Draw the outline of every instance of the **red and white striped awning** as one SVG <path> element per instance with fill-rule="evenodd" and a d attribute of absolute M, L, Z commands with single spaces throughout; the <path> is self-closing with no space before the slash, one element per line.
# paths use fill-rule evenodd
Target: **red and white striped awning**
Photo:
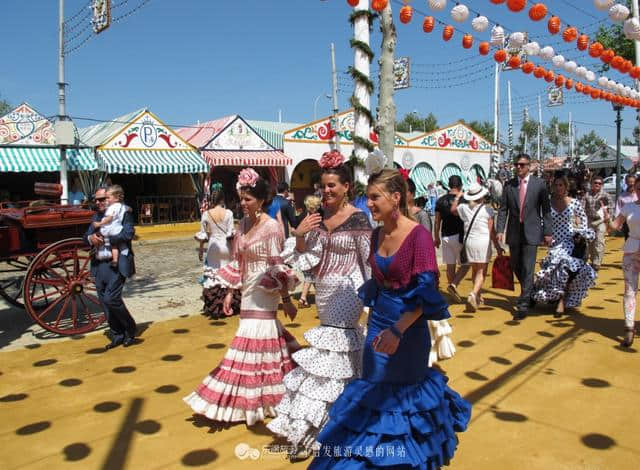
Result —
<path fill-rule="evenodd" d="M 212 166 L 281 166 L 292 165 L 293 161 L 290 157 L 286 156 L 283 152 L 275 150 L 259 151 L 242 151 L 220 150 L 203 150 L 202 155 L 207 162 Z"/>

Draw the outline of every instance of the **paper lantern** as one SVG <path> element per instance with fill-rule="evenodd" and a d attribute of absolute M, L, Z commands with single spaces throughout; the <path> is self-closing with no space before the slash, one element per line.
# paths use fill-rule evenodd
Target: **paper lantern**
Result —
<path fill-rule="evenodd" d="M 610 63 L 615 56 L 615 52 L 614 51 L 610 49 L 606 49 L 601 53 L 600 58 L 602 62 L 606 63 Z"/>
<path fill-rule="evenodd" d="M 623 64 L 620 69 L 621 72 L 627 74 L 625 73 L 629 73 L 633 67 L 632 61 L 626 60 L 623 62 Z"/>
<path fill-rule="evenodd" d="M 507 0 L 507 6 L 511 11 L 515 12 L 519 12 L 523 10 L 526 6 L 526 0 Z"/>
<path fill-rule="evenodd" d="M 614 80 L 610 79 L 609 78 L 607 85 L 607 87 L 611 90 L 615 90 L 617 85 L 617 84 Z"/>
<path fill-rule="evenodd" d="M 584 78 L 586 75 L 587 70 L 586 68 L 582 66 L 578 66 L 575 71 L 575 74 L 582 78 Z"/>
<path fill-rule="evenodd" d="M 529 11 L 529 15 L 530 19 L 534 21 L 538 21 L 542 20 L 546 16 L 548 11 L 546 6 L 542 3 L 537 3 L 531 7 Z"/>
<path fill-rule="evenodd" d="M 578 37 L 577 42 L 577 48 L 582 51 L 586 50 L 589 44 L 589 38 L 586 34 L 582 34 Z"/>
<path fill-rule="evenodd" d="M 598 85 L 604 88 L 608 87 L 607 86 L 608 80 L 606 77 L 602 76 L 598 78 Z"/>
<path fill-rule="evenodd" d="M 526 38 L 525 34 L 521 32 L 513 32 L 509 37 L 508 43 L 510 48 L 518 49 L 519 48 L 523 45 Z"/>
<path fill-rule="evenodd" d="M 496 4 L 501 4 L 505 2 L 507 0 L 491 0 L 491 3 Z"/>
<path fill-rule="evenodd" d="M 472 47 L 473 43 L 473 36 L 469 34 L 466 34 L 463 36 L 462 43 L 463 48 L 468 49 Z"/>
<path fill-rule="evenodd" d="M 547 28 L 548 26 L 548 31 L 553 35 L 557 34 L 560 30 L 561 26 L 561 22 L 560 18 L 556 16 L 552 16 L 548 21 Z"/>
<path fill-rule="evenodd" d="M 468 18 L 469 14 L 469 10 L 468 7 L 462 4 L 457 4 L 451 11 L 451 16 L 454 21 L 461 23 L 465 22 Z"/>
<path fill-rule="evenodd" d="M 487 42 L 481 42 L 479 45 L 479 53 L 482 55 L 486 55 L 489 53 L 490 49 L 490 44 Z"/>
<path fill-rule="evenodd" d="M 574 27 L 570 26 L 563 31 L 563 40 L 566 42 L 571 42 L 576 40 L 578 35 L 578 30 Z"/>
<path fill-rule="evenodd" d="M 409 5 L 404 5 L 400 10 L 400 21 L 405 24 L 409 23 L 411 21 L 413 13 L 413 8 Z"/>
<path fill-rule="evenodd" d="M 555 75 L 553 71 L 551 70 L 547 70 L 545 73 L 544 77 L 545 81 L 550 82 L 551 82 L 555 79 Z"/>
<path fill-rule="evenodd" d="M 577 82 L 575 85 L 575 90 L 580 93 L 584 91 L 584 86 L 581 82 Z"/>
<path fill-rule="evenodd" d="M 347 2 L 351 7 L 355 7 L 359 4 L 359 0 L 347 0 Z"/>
<path fill-rule="evenodd" d="M 545 73 L 546 73 L 546 69 L 540 66 L 536 66 L 533 72 L 533 73 L 536 78 L 540 78 L 544 77 Z"/>
<path fill-rule="evenodd" d="M 537 56 L 540 52 L 540 47 L 538 43 L 534 41 L 528 43 L 523 46 L 523 50 L 527 55 L 532 56 Z"/>
<path fill-rule="evenodd" d="M 595 73 L 593 71 L 589 70 L 588 70 L 585 76 L 586 80 L 591 82 L 595 81 L 596 77 Z"/>
<path fill-rule="evenodd" d="M 565 88 L 569 90 L 570 89 L 573 87 L 574 83 L 573 79 L 569 78 L 565 81 Z"/>
<path fill-rule="evenodd" d="M 615 69 L 619 69 L 622 64 L 623 64 L 624 60 L 621 56 L 615 55 L 612 59 L 610 63 L 611 67 Z"/>
<path fill-rule="evenodd" d="M 550 46 L 544 46 L 540 51 L 539 56 L 542 58 L 546 60 L 550 60 L 555 54 L 555 53 L 554 49 Z"/>
<path fill-rule="evenodd" d="M 599 10 L 603 11 L 607 10 L 614 4 L 615 0 L 594 0 L 594 6 Z"/>
<path fill-rule="evenodd" d="M 499 63 L 500 63 L 504 62 L 507 58 L 507 53 L 504 49 L 500 49 L 494 53 L 494 60 Z"/>
<path fill-rule="evenodd" d="M 626 20 L 630 13 L 629 9 L 625 6 L 620 4 L 615 4 L 609 8 L 609 18 L 614 22 L 620 23 Z"/>
<path fill-rule="evenodd" d="M 565 82 L 565 77 L 561 75 L 557 75 L 555 79 L 555 85 L 558 87 L 562 87 Z"/>
<path fill-rule="evenodd" d="M 529 74 L 533 72 L 535 68 L 535 66 L 533 62 L 527 61 L 521 66 L 522 70 L 525 74 Z"/>
<path fill-rule="evenodd" d="M 446 7 L 446 0 L 429 0 L 428 3 L 431 9 L 435 11 L 441 11 L 445 9 Z"/>
<path fill-rule="evenodd" d="M 443 40 L 448 41 L 453 37 L 454 32 L 454 28 L 450 25 L 446 25 L 443 29 L 443 33 L 442 34 Z"/>
<path fill-rule="evenodd" d="M 380 12 L 384 10 L 387 6 L 388 4 L 388 0 L 373 0 L 371 5 L 373 10 Z"/>
<path fill-rule="evenodd" d="M 594 58 L 600 57 L 604 49 L 604 48 L 601 43 L 597 42 L 590 43 L 592 44 L 589 47 L 589 55 Z"/>
<path fill-rule="evenodd" d="M 488 18 L 484 16 L 478 16 L 472 20 L 471 23 L 472 29 L 477 32 L 484 32 L 488 28 L 489 24 Z"/>
<path fill-rule="evenodd" d="M 425 33 L 429 33 L 433 31 L 435 24 L 435 20 L 433 16 L 427 16 L 424 18 L 423 25 L 423 30 Z"/>
<path fill-rule="evenodd" d="M 640 40 L 640 22 L 637 18 L 633 17 L 628 19 L 624 23 L 623 30 L 625 35 L 628 39 L 635 40 Z"/>
<path fill-rule="evenodd" d="M 636 79 L 640 78 L 640 67 L 636 66 L 633 66 L 629 73 L 632 78 Z"/>
<path fill-rule="evenodd" d="M 491 33 L 490 42 L 492 46 L 497 47 L 503 47 L 504 43 L 505 36 L 504 29 L 500 26 L 497 25 L 492 28 Z"/>
<path fill-rule="evenodd" d="M 510 55 L 508 62 L 508 66 L 514 69 L 519 68 L 521 62 L 520 58 L 516 55 L 512 55 L 511 57 Z"/>
<path fill-rule="evenodd" d="M 552 58 L 552 62 L 555 67 L 562 67 L 565 62 L 565 58 L 561 55 L 556 55 Z"/>
<path fill-rule="evenodd" d="M 600 90 L 596 89 L 592 89 L 591 92 L 591 97 L 594 99 L 599 99 L 601 94 Z"/>

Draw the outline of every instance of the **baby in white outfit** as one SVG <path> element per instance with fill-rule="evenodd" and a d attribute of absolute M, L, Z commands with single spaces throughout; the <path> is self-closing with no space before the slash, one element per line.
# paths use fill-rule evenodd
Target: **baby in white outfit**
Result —
<path fill-rule="evenodd" d="M 100 232 L 104 239 L 104 244 L 98 252 L 98 259 L 112 259 L 111 264 L 117 266 L 120 250 L 118 246 L 112 246 L 110 242 L 110 237 L 117 235 L 122 231 L 122 227 L 123 218 L 127 208 L 122 202 L 124 199 L 124 193 L 122 188 L 118 185 L 113 185 L 107 191 L 107 201 L 108 206 L 105 212 L 105 215 L 100 222 L 93 222 L 93 226 L 100 229 Z"/>

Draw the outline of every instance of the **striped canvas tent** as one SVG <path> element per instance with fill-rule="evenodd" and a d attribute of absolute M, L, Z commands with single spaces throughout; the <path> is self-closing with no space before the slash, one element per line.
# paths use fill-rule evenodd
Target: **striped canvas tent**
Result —
<path fill-rule="evenodd" d="M 416 184 L 416 191 L 415 196 L 418 198 L 427 196 L 428 192 L 428 185 L 436 182 L 437 178 L 434 170 L 428 163 L 420 162 L 411 170 L 410 175 L 411 180 Z"/>
<path fill-rule="evenodd" d="M 442 183 L 444 188 L 448 189 L 448 181 L 450 177 L 454 175 L 458 175 L 462 180 L 464 186 L 466 181 L 466 180 L 460 167 L 453 163 L 448 163 L 443 169 L 441 173 L 440 180 Z"/>

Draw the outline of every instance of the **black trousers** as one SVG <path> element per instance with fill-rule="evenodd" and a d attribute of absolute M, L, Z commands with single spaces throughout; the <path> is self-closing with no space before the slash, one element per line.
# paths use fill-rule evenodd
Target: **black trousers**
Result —
<path fill-rule="evenodd" d="M 521 285 L 521 294 L 517 301 L 517 306 L 518 310 L 528 310 L 532 296 L 533 286 L 533 280 L 538 246 L 523 243 L 517 244 L 509 245 L 511 266 L 513 271 Z M 520 223 L 520 240 L 524 242 L 524 225 Z"/>
<path fill-rule="evenodd" d="M 122 298 L 122 292 L 126 279 L 115 267 L 111 266 L 110 260 L 99 262 L 95 280 L 98 297 L 104 308 L 112 335 L 112 340 L 121 339 L 126 336 L 130 337 L 134 337 L 136 333 L 136 324 L 133 318 L 129 312 Z"/>

